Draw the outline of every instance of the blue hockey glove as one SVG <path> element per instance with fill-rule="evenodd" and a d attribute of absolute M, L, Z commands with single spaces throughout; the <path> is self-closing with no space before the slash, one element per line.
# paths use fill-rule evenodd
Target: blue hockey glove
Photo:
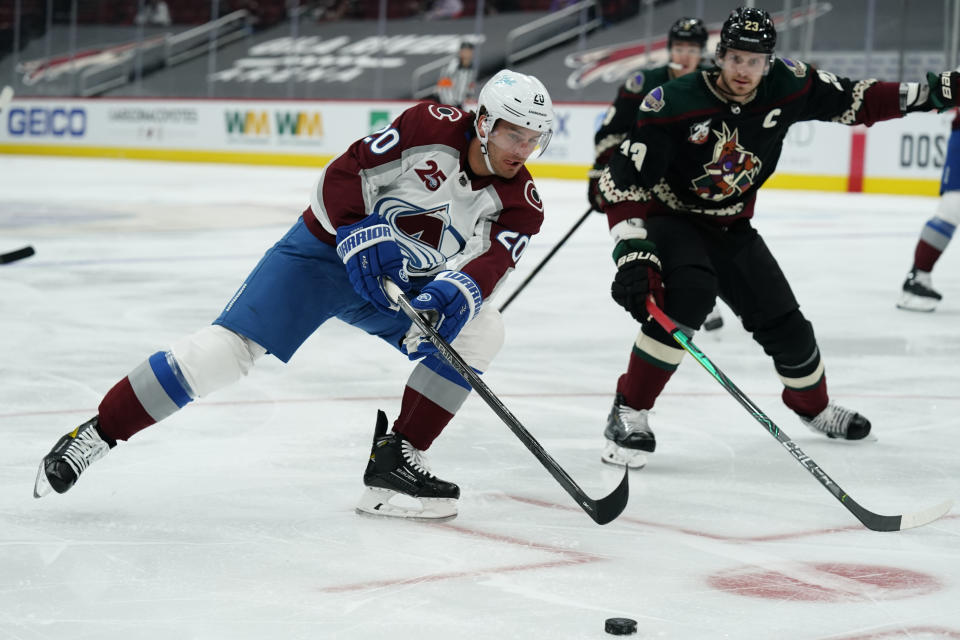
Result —
<path fill-rule="evenodd" d="M 422 289 L 419 295 L 410 301 L 411 306 L 428 319 L 441 337 L 449 343 L 455 339 L 465 325 L 479 313 L 482 305 L 482 292 L 474 280 L 465 273 L 457 271 L 442 271 Z M 435 346 L 420 332 L 415 323 L 404 339 L 402 350 L 411 360 L 436 352 Z"/>
<path fill-rule="evenodd" d="M 377 307 L 379 311 L 395 316 L 399 308 L 386 293 L 382 284 L 382 277 L 388 277 L 405 293 L 409 292 L 411 287 L 399 246 L 394 238 L 392 228 L 383 222 L 377 214 L 371 214 L 359 222 L 337 228 L 337 252 L 346 267 L 351 284 L 357 293 Z"/>

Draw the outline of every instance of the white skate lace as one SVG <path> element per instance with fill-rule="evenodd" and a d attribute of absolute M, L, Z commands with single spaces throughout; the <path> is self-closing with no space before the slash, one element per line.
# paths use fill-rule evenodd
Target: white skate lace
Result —
<path fill-rule="evenodd" d="M 78 434 L 68 446 L 63 455 L 67 463 L 74 472 L 78 476 L 93 462 L 104 456 L 109 449 L 108 445 L 100 439 L 92 429 L 87 429 Z"/>
<path fill-rule="evenodd" d="M 837 405 L 829 404 L 827 408 L 813 419 L 812 424 L 816 429 L 822 432 L 840 435 L 846 435 L 847 427 L 855 412 Z"/>
<path fill-rule="evenodd" d="M 409 441 L 402 440 L 402 453 L 407 463 L 417 471 L 431 478 L 435 477 L 430 470 L 426 454 L 412 445 Z"/>

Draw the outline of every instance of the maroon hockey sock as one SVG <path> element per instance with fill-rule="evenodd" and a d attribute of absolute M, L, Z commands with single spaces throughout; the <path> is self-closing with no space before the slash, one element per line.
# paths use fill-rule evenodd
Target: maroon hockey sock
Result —
<path fill-rule="evenodd" d="M 425 450 L 429 448 L 434 440 L 443 430 L 453 417 L 453 415 L 419 393 L 407 386 L 404 391 L 400 413 L 393 427 L 393 431 L 402 435 L 415 447 L 420 450 Z"/>
<path fill-rule="evenodd" d="M 928 272 L 932 271 L 934 266 L 942 252 L 923 240 L 919 240 L 915 249 L 914 268 L 918 270 Z"/>
<path fill-rule="evenodd" d="M 627 372 L 619 377 L 617 388 L 617 392 L 623 395 L 627 405 L 634 409 L 651 409 L 666 384 L 672 375 L 675 369 L 668 370 L 657 366 L 638 356 L 635 349 L 630 356 Z"/>
<path fill-rule="evenodd" d="M 825 409 L 829 401 L 825 374 L 814 387 L 801 390 L 793 389 L 785 387 L 782 393 L 782 398 L 785 405 L 798 414 L 805 417 L 813 418 Z"/>
<path fill-rule="evenodd" d="M 99 419 L 99 427 L 102 434 L 114 440 L 126 440 L 139 431 L 155 423 L 154 419 L 148 414 L 134 392 L 128 377 L 124 377 L 108 391 L 98 407 Z"/>

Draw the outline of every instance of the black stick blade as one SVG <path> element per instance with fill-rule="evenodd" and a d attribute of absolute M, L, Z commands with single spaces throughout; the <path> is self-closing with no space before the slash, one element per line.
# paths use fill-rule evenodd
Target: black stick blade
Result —
<path fill-rule="evenodd" d="M 25 247 L 8 253 L 0 254 L 0 264 L 5 264 L 29 257 L 35 254 L 35 249 L 31 246 L 27 246 Z"/>
<path fill-rule="evenodd" d="M 604 525 L 616 519 L 626 507 L 629 497 L 629 488 L 628 479 L 629 469 L 625 469 L 624 475 L 619 485 L 609 495 L 596 500 L 588 498 L 584 500 L 582 505 L 587 513 L 597 524 Z"/>
<path fill-rule="evenodd" d="M 949 500 L 913 513 L 893 516 L 881 515 L 864 508 L 846 495 L 842 501 L 853 514 L 869 529 L 875 531 L 896 531 L 923 526 L 932 522 L 946 515 L 952 507 L 953 501 Z"/>

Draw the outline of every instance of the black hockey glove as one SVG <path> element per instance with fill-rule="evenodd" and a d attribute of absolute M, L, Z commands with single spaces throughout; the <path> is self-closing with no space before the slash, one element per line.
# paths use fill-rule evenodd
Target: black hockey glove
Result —
<path fill-rule="evenodd" d="M 611 294 L 614 300 L 625 309 L 639 322 L 645 322 L 649 316 L 645 307 L 647 295 L 652 293 L 658 306 L 663 307 L 664 301 L 664 291 L 661 276 L 661 264 L 655 244 L 649 240 L 632 238 L 621 240 L 616 246 L 612 255 L 617 267 L 617 272 L 611 287 Z"/>
<path fill-rule="evenodd" d="M 928 72 L 927 78 L 930 89 L 930 94 L 929 99 L 931 104 L 941 112 L 960 103 L 960 74 L 956 71 L 946 71 L 939 74 Z"/>

